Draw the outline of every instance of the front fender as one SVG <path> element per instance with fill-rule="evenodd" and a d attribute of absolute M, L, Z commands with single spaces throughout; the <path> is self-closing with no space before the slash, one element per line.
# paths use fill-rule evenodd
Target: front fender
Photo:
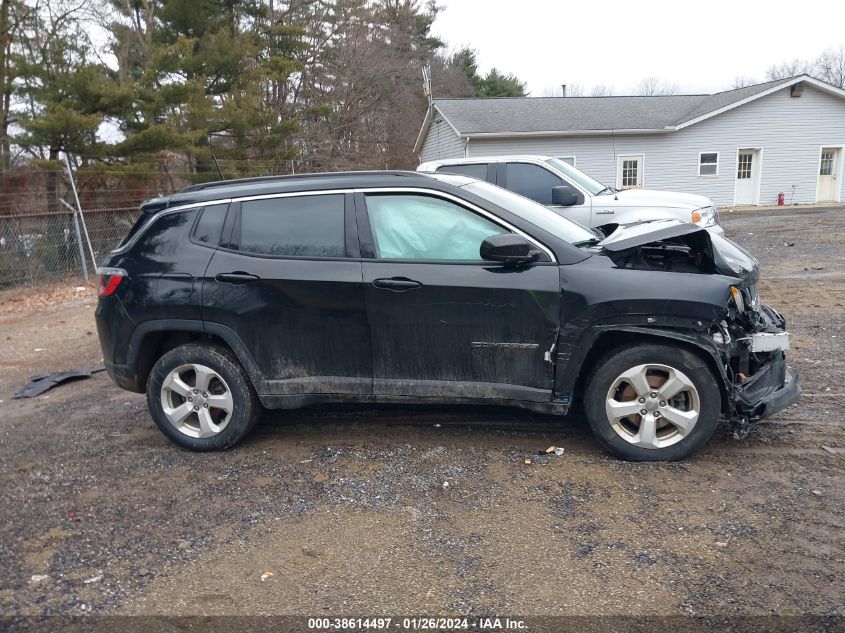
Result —
<path fill-rule="evenodd" d="M 561 404 L 570 405 L 577 391 L 582 388 L 594 365 L 608 350 L 626 344 L 650 341 L 675 342 L 696 349 L 705 359 L 718 378 L 724 402 L 728 402 L 729 380 L 720 351 L 711 337 L 704 331 L 681 330 L 665 327 L 652 327 L 628 324 L 603 324 L 589 329 L 574 344 L 560 341 L 558 346 L 555 391 L 555 401 Z"/>

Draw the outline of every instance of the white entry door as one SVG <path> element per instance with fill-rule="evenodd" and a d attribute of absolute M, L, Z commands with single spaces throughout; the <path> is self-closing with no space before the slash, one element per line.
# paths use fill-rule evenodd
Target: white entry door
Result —
<path fill-rule="evenodd" d="M 842 151 L 838 148 L 823 148 L 821 152 L 819 169 L 817 201 L 834 201 L 838 200 L 838 170 L 841 162 L 839 152 Z"/>
<path fill-rule="evenodd" d="M 760 175 L 760 159 L 759 150 L 753 149 L 746 149 L 738 151 L 735 191 L 735 205 L 751 205 L 758 204 L 758 199 Z"/>
<path fill-rule="evenodd" d="M 643 155 L 619 155 L 617 161 L 617 188 L 622 189 L 641 188 L 643 185 Z"/>

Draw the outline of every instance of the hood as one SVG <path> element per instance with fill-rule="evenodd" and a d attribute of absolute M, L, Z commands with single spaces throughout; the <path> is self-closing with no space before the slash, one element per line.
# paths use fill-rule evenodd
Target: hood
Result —
<path fill-rule="evenodd" d="M 713 266 L 721 274 L 742 279 L 745 285 L 755 286 L 759 278 L 759 265 L 756 259 L 747 251 L 718 232 L 712 231 L 675 219 L 662 219 L 621 226 L 596 245 L 611 253 L 615 253 L 678 238 L 696 235 L 695 241 L 702 245 L 710 245 Z"/>
<path fill-rule="evenodd" d="M 749 286 L 756 286 L 759 279 L 759 263 L 750 253 L 740 246 L 722 235 L 712 232 L 708 232 L 712 243 L 715 265 L 722 271 L 730 270 L 732 274 L 742 279 Z"/>
<path fill-rule="evenodd" d="M 609 236 L 597 244 L 609 252 L 617 252 L 644 245 L 700 232 L 707 233 L 705 229 L 696 225 L 671 218 L 645 221 L 620 226 Z"/>
<path fill-rule="evenodd" d="M 695 209 L 712 205 L 711 200 L 704 196 L 693 194 L 643 189 L 627 189 L 616 192 L 615 197 L 623 204 L 634 206 L 656 206 Z"/>

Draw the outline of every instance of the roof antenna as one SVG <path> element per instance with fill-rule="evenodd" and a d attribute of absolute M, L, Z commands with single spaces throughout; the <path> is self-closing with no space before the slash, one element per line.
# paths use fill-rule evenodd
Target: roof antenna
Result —
<path fill-rule="evenodd" d="M 210 137 L 208 138 L 209 144 L 209 149 L 210 151 L 220 178 L 222 180 L 226 180 L 223 174 L 218 160 L 211 144 Z"/>
<path fill-rule="evenodd" d="M 611 125 L 611 134 L 613 153 L 613 172 L 611 172 L 615 174 L 618 167 L 617 154 L 616 154 L 614 129 Z M 618 202 L 618 190 L 614 188 L 614 200 Z"/>

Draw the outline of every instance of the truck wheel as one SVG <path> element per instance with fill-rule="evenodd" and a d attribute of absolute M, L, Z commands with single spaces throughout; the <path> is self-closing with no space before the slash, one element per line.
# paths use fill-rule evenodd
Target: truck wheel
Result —
<path fill-rule="evenodd" d="M 711 370 L 703 359 L 683 348 L 657 344 L 645 344 L 615 350 L 601 360 L 589 381 L 585 395 L 585 408 L 590 426 L 597 439 L 616 456 L 632 461 L 682 460 L 705 446 L 712 436 L 718 423 L 721 409 L 721 392 Z"/>
<path fill-rule="evenodd" d="M 150 412 L 156 424 L 165 435 L 180 446 L 197 451 L 224 450 L 236 444 L 253 426 L 261 411 L 261 405 L 246 373 L 237 360 L 225 349 L 207 344 L 186 344 L 171 350 L 162 356 L 153 367 L 147 385 L 147 401 Z"/>

